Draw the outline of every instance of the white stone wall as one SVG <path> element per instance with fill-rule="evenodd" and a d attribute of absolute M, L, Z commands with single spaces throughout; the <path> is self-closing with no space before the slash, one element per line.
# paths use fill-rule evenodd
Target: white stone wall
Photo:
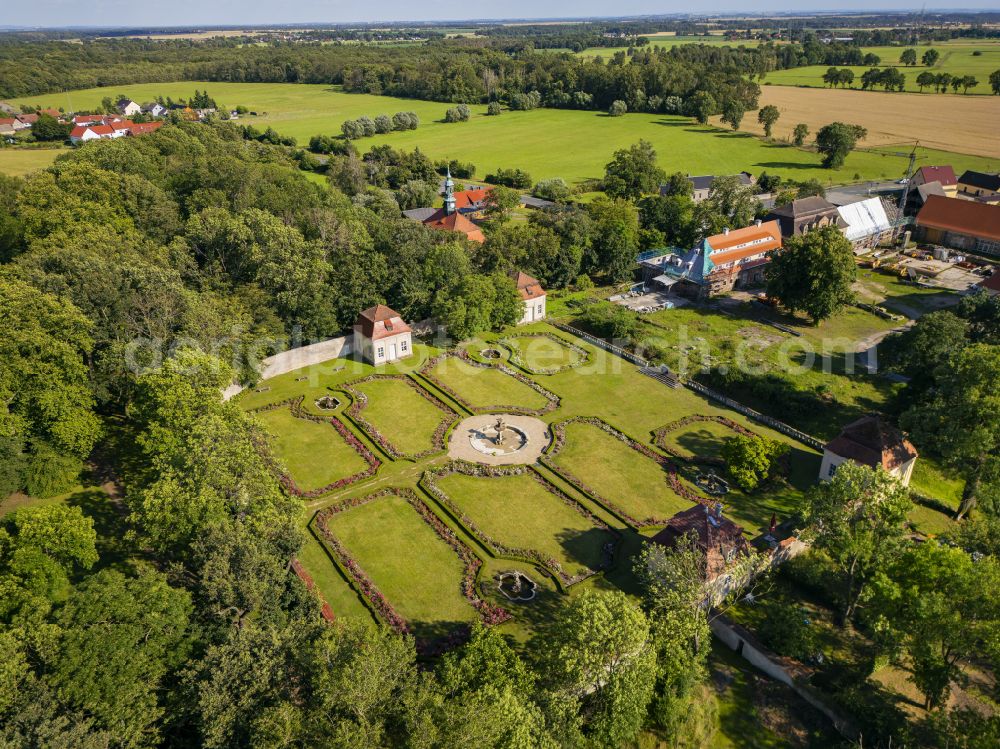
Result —
<path fill-rule="evenodd" d="M 304 367 L 341 357 L 347 357 L 352 351 L 351 340 L 347 337 L 338 337 L 317 343 L 288 350 L 266 358 L 261 363 L 261 379 L 265 380 Z M 223 393 L 223 399 L 228 400 L 243 390 L 243 386 L 233 383 Z"/>

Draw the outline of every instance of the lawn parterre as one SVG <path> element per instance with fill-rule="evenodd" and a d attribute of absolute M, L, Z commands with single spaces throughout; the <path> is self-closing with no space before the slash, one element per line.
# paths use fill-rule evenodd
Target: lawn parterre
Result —
<path fill-rule="evenodd" d="M 670 461 L 600 419 L 579 417 L 553 425 L 554 441 L 543 462 L 583 492 L 596 500 L 636 529 L 663 524 L 673 515 L 690 507 L 692 502 L 706 501 L 678 476 L 676 469 Z"/>
<path fill-rule="evenodd" d="M 342 501 L 319 512 L 314 522 L 321 538 L 358 590 L 381 619 L 398 631 L 415 633 L 425 650 L 462 636 L 467 624 L 478 617 L 488 624 L 501 623 L 510 617 L 505 610 L 481 599 L 475 589 L 475 580 L 483 561 L 411 490 L 406 488 L 391 488 Z"/>
<path fill-rule="evenodd" d="M 428 470 L 423 479 L 423 487 L 473 535 L 485 543 L 495 556 L 526 559 L 545 568 L 566 586 L 572 585 L 610 566 L 617 534 L 579 502 L 557 488 L 528 466 L 485 466 L 454 461 L 442 467 Z"/>
<path fill-rule="evenodd" d="M 374 476 L 381 464 L 378 458 L 334 416 L 320 417 L 302 411 L 300 398 L 274 404 L 255 413 L 271 437 L 271 449 L 279 464 L 275 466 L 283 484 L 291 493 L 305 497 L 319 496 Z"/>
<path fill-rule="evenodd" d="M 554 374 L 583 365 L 590 361 L 590 356 L 587 350 L 559 336 L 549 333 L 533 333 L 504 337 L 497 341 L 510 351 L 509 363 L 521 369 L 529 374 L 546 375 Z"/>
<path fill-rule="evenodd" d="M 559 397 L 525 375 L 502 364 L 477 362 L 471 359 L 465 350 L 446 352 L 431 359 L 420 370 L 421 375 L 473 412 L 494 412 L 498 411 L 537 416 L 553 410 L 559 406 Z"/>
<path fill-rule="evenodd" d="M 739 435 L 754 436 L 755 433 L 730 419 L 720 416 L 691 415 L 657 429 L 654 435 L 654 444 L 662 450 L 675 457 L 699 463 L 722 465 L 721 449 L 726 439 Z"/>
<path fill-rule="evenodd" d="M 447 430 L 458 418 L 458 414 L 441 400 L 429 393 L 406 375 L 390 375 L 374 374 L 345 384 L 342 388 L 353 397 L 353 402 L 346 412 L 350 419 L 391 457 L 419 460 L 444 449 L 444 437 Z"/>

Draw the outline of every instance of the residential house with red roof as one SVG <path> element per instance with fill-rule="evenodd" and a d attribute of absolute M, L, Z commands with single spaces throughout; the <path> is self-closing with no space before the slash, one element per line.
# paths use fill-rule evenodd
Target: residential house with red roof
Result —
<path fill-rule="evenodd" d="M 544 319 L 546 315 L 546 293 L 538 280 L 522 272 L 517 271 L 509 274 L 516 286 L 524 305 L 524 313 L 518 324 L 525 324 L 539 321 Z"/>
<path fill-rule="evenodd" d="M 137 123 L 133 123 L 130 128 L 130 136 L 138 136 L 154 132 L 165 124 L 161 121 L 154 121 L 156 122 Z"/>
<path fill-rule="evenodd" d="M 951 165 L 942 166 L 924 166 L 919 168 L 910 180 L 910 187 L 915 188 L 936 182 L 940 184 L 942 189 L 947 196 L 954 197 L 958 190 L 958 179 Z"/>
<path fill-rule="evenodd" d="M 374 365 L 382 364 L 398 360 L 412 355 L 412 331 L 397 312 L 385 305 L 378 304 L 361 312 L 353 327 L 352 351 Z"/>
<path fill-rule="evenodd" d="M 640 262 L 643 278 L 647 284 L 675 290 L 679 294 L 699 299 L 741 288 L 760 286 L 764 281 L 764 269 L 770 259 L 771 253 L 782 247 L 782 233 L 778 220 L 764 222 L 757 221 L 751 226 L 735 230 L 726 229 L 723 233 L 707 237 L 700 246 L 686 252 L 676 249 Z"/>
<path fill-rule="evenodd" d="M 1000 206 L 971 200 L 929 195 L 916 217 L 916 233 L 919 240 L 958 249 L 992 255 L 1000 255 Z"/>
<path fill-rule="evenodd" d="M 828 481 L 834 476 L 838 467 L 848 461 L 874 468 L 881 466 L 905 485 L 909 484 L 918 454 L 911 442 L 897 429 L 875 414 L 860 418 L 845 427 L 840 434 L 825 446 L 819 475 L 820 481 Z"/>

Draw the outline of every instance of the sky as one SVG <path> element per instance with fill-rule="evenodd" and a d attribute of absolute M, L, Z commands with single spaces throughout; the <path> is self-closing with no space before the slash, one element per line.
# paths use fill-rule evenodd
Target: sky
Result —
<path fill-rule="evenodd" d="M 491 18 L 557 18 L 566 17 L 684 13 L 746 12 L 761 13 L 785 11 L 870 11 L 874 6 L 881 10 L 919 10 L 923 3 L 918 0 L 768 0 L 751 3 L 741 0 L 702 0 L 694 5 L 688 0 L 618 0 L 612 4 L 604 0 L 509 0 L 496 4 L 465 5 L 448 0 L 305 0 L 283 3 L 266 0 L 90 0 L 4 0 L 0 26 L 33 26 L 54 27 L 77 26 L 147 26 L 273 24 L 320 22 L 334 23 L 367 21 L 468 19 L 477 12 Z M 967 9 L 1000 10 L 1000 0 L 959 0 L 955 4 Z M 947 7 L 945 0 L 927 3 L 928 7 Z"/>

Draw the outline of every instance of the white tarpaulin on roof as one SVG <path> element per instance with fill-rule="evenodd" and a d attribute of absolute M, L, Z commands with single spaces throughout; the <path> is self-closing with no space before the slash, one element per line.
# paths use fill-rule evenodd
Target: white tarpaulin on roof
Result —
<path fill-rule="evenodd" d="M 838 213 L 847 225 L 844 231 L 846 238 L 853 242 L 891 229 L 892 225 L 879 198 L 872 198 L 838 207 Z"/>

